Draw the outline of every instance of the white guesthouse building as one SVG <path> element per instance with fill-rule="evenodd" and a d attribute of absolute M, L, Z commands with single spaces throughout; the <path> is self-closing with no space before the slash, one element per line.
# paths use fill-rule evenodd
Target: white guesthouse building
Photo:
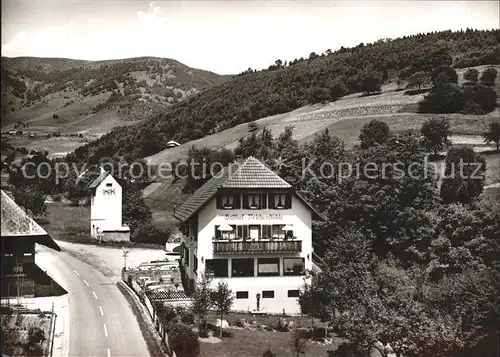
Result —
<path fill-rule="evenodd" d="M 173 216 L 181 222 L 182 239 L 181 270 L 185 283 L 190 291 L 208 268 L 213 274 L 213 285 L 221 278 L 227 282 L 235 297 L 232 310 L 295 314 L 301 313 L 298 303 L 299 288 L 304 284 L 305 271 L 312 269 L 312 221 L 323 219 L 310 205 L 293 190 L 292 186 L 255 158 L 250 157 L 239 163 L 231 165 L 206 183 L 176 210 Z"/>
<path fill-rule="evenodd" d="M 88 187 L 91 192 L 91 237 L 99 240 L 110 241 L 130 241 L 130 228 L 122 225 L 122 188 L 110 173 L 101 168 L 101 173 Z"/>

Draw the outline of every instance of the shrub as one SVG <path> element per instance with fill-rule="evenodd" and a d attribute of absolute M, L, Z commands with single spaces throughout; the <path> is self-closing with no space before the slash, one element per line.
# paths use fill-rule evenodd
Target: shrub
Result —
<path fill-rule="evenodd" d="M 494 86 L 497 75 L 497 71 L 495 68 L 491 67 L 483 71 L 480 77 L 480 80 L 483 85 L 490 86 Z"/>
<path fill-rule="evenodd" d="M 195 323 L 195 318 L 194 314 L 189 312 L 186 312 L 181 315 L 181 319 L 182 323 L 189 325 L 191 325 Z"/>
<path fill-rule="evenodd" d="M 147 243 L 160 244 L 164 245 L 171 233 L 167 228 L 160 229 L 154 226 L 154 224 L 150 222 L 139 225 L 133 232 L 131 239 L 134 242 Z"/>
<path fill-rule="evenodd" d="M 263 354 L 262 357 L 276 357 L 276 353 L 275 355 L 269 347 Z"/>
<path fill-rule="evenodd" d="M 478 70 L 473 68 L 470 68 L 464 73 L 463 78 L 466 80 L 470 82 L 478 82 L 479 72 Z"/>
<path fill-rule="evenodd" d="M 419 111 L 422 113 L 456 113 L 461 111 L 465 102 L 464 95 L 458 86 L 450 84 L 446 84 L 435 88 L 433 88 L 429 94 L 425 96 L 423 100 L 419 102 Z"/>
<path fill-rule="evenodd" d="M 45 333 L 43 330 L 38 327 L 31 327 L 28 332 L 28 342 L 33 345 L 42 343 L 42 342 L 46 340 Z"/>
<path fill-rule="evenodd" d="M 170 324 L 168 331 L 168 335 L 169 345 L 171 349 L 175 352 L 178 357 L 193 357 L 198 355 L 200 351 L 200 346 L 199 342 L 198 337 L 191 328 L 179 323 L 175 324 Z"/>

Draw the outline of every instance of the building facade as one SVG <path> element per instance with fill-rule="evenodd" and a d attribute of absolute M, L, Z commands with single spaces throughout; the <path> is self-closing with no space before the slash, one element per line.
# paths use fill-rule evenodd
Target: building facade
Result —
<path fill-rule="evenodd" d="M 251 157 L 225 168 L 202 187 L 180 207 L 176 211 L 174 216 L 181 221 L 182 239 L 181 265 L 183 277 L 187 290 L 192 290 L 205 272 L 210 272 L 214 285 L 219 280 L 226 280 L 235 297 L 232 310 L 295 314 L 301 313 L 298 303 L 299 290 L 305 280 L 305 270 L 312 270 L 312 221 L 321 217 L 306 201 L 297 194 L 289 184 L 255 158 Z"/>
<path fill-rule="evenodd" d="M 1 269 L 0 273 L 1 287 L 1 297 L 32 297 L 36 296 L 36 284 L 40 285 L 42 280 L 48 280 L 44 273 L 39 269 L 35 263 L 35 243 L 41 244 L 57 251 L 61 250 L 59 246 L 52 239 L 42 227 L 38 224 L 2 190 L 1 193 Z"/>
<path fill-rule="evenodd" d="M 114 178 L 110 173 L 101 168 L 101 173 L 89 186 L 91 194 L 91 214 L 90 227 L 91 237 L 99 240 L 112 241 L 130 241 L 130 228 L 122 225 L 122 187 Z"/>

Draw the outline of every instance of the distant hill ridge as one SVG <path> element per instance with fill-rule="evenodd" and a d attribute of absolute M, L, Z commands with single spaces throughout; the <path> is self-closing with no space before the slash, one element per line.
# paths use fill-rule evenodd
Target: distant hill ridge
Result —
<path fill-rule="evenodd" d="M 104 156 L 124 155 L 133 159 L 150 156 L 164 150 L 168 141 L 173 140 L 184 143 L 245 123 L 272 115 L 289 112 L 309 104 L 331 101 L 351 93 L 374 92 L 373 84 L 402 83 L 413 73 L 431 68 L 442 61 L 451 62 L 453 67 L 458 68 L 500 64 L 500 30 L 482 31 L 468 29 L 464 31 L 443 31 L 404 37 L 393 40 L 381 40 L 371 44 L 361 44 L 352 48 L 342 48 L 333 52 L 328 50 L 321 54 L 311 53 L 309 57 L 285 61 L 279 59 L 266 70 L 256 71 L 250 69 L 219 85 L 213 86 L 139 123 L 126 127 L 119 127 L 95 141 L 77 149 L 69 158 L 78 161 L 95 161 Z"/>
<path fill-rule="evenodd" d="M 86 130 L 92 124 L 99 130 L 100 124 L 104 124 L 101 132 L 105 132 L 109 129 L 105 122 L 107 117 L 113 117 L 113 123 L 120 124 L 144 119 L 153 114 L 160 112 L 191 95 L 228 80 L 230 76 L 222 76 L 212 72 L 191 68 L 173 59 L 149 57 L 144 57 L 114 60 L 90 61 L 59 58 L 18 57 L 12 58 L 2 57 L 2 127 L 13 122 L 23 122 L 42 131 L 46 128 L 68 131 Z M 94 117 L 102 117 L 103 123 L 99 123 Z M 77 126 L 71 125 L 79 121 Z"/>

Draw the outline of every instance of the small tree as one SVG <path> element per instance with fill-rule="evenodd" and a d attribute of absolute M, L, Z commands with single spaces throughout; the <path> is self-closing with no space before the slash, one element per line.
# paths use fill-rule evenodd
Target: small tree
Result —
<path fill-rule="evenodd" d="M 297 329 L 296 329 L 293 334 L 290 343 L 290 345 L 295 357 L 299 357 L 301 353 L 302 354 L 305 353 L 307 346 L 307 340 L 305 336 L 304 335 L 304 331 Z"/>
<path fill-rule="evenodd" d="M 380 87 L 382 83 L 380 76 L 375 72 L 367 72 L 361 76 L 360 87 L 360 88 L 364 93 L 369 94 L 371 93 L 380 91 Z"/>
<path fill-rule="evenodd" d="M 16 203 L 24 208 L 26 212 L 30 211 L 33 216 L 45 215 L 47 211 L 47 207 L 45 203 L 46 195 L 35 185 L 24 185 L 13 189 L 14 200 Z"/>
<path fill-rule="evenodd" d="M 470 147 L 453 147 L 448 151 L 445 162 L 446 165 L 445 174 L 441 187 L 441 197 L 444 204 L 455 203 L 469 204 L 482 193 L 484 185 L 486 166 L 485 160 Z"/>
<path fill-rule="evenodd" d="M 204 331 L 206 334 L 207 328 L 207 324 L 206 317 L 210 308 L 212 303 L 211 298 L 211 294 L 210 285 L 211 281 L 210 274 L 207 270 L 202 276 L 201 280 L 197 285 L 194 292 L 193 297 L 192 312 L 197 318 L 199 323 L 204 322 Z"/>
<path fill-rule="evenodd" d="M 407 88 L 413 88 L 417 87 L 420 92 L 422 86 L 427 85 L 429 85 L 431 82 L 430 74 L 427 72 L 423 71 L 419 71 L 411 75 L 408 81 L 408 82 Z"/>
<path fill-rule="evenodd" d="M 190 328 L 180 323 L 170 323 L 168 330 L 168 335 L 169 345 L 171 349 L 175 352 L 176 356 L 181 357 L 194 357 L 198 355 L 200 351 L 200 347 L 198 337 L 194 331 Z"/>
<path fill-rule="evenodd" d="M 276 357 L 276 354 L 272 352 L 273 351 L 269 348 L 263 353 L 262 357 Z"/>
<path fill-rule="evenodd" d="M 220 315 L 221 319 L 220 334 L 221 339 L 223 335 L 223 327 L 222 323 L 224 315 L 229 313 L 231 308 L 233 304 L 234 298 L 232 295 L 232 291 L 228 288 L 227 282 L 219 281 L 217 287 L 213 290 L 211 294 L 212 299 L 212 304 L 216 312 Z"/>
<path fill-rule="evenodd" d="M 491 67 L 483 71 L 480 77 L 480 79 L 481 83 L 487 86 L 494 86 L 497 75 L 497 71 L 495 68 Z"/>
<path fill-rule="evenodd" d="M 479 72 L 478 70 L 473 68 L 470 68 L 464 73 L 463 78 L 466 80 L 470 82 L 474 82 L 474 83 L 478 82 Z"/>
<path fill-rule="evenodd" d="M 448 138 L 451 134 L 449 121 L 445 118 L 431 118 L 425 122 L 422 126 L 420 131 L 424 138 L 423 143 L 426 148 L 433 151 L 436 156 L 438 151 L 442 150 L 452 144 Z"/>
<path fill-rule="evenodd" d="M 434 86 L 437 87 L 441 86 L 448 83 L 458 83 L 458 75 L 454 69 L 448 66 L 444 65 L 443 65 L 434 69 L 431 73 L 431 79 Z"/>
<path fill-rule="evenodd" d="M 361 143 L 361 148 L 366 149 L 376 144 L 382 144 L 388 140 L 390 132 L 388 124 L 384 122 L 377 120 L 372 120 L 363 126 L 360 132 L 359 139 Z"/>
<path fill-rule="evenodd" d="M 483 134 L 484 140 L 485 138 L 485 143 L 495 142 L 496 146 L 496 151 L 498 152 L 500 148 L 500 121 L 496 119 L 496 121 L 491 122 L 488 127 L 488 131 Z"/>

